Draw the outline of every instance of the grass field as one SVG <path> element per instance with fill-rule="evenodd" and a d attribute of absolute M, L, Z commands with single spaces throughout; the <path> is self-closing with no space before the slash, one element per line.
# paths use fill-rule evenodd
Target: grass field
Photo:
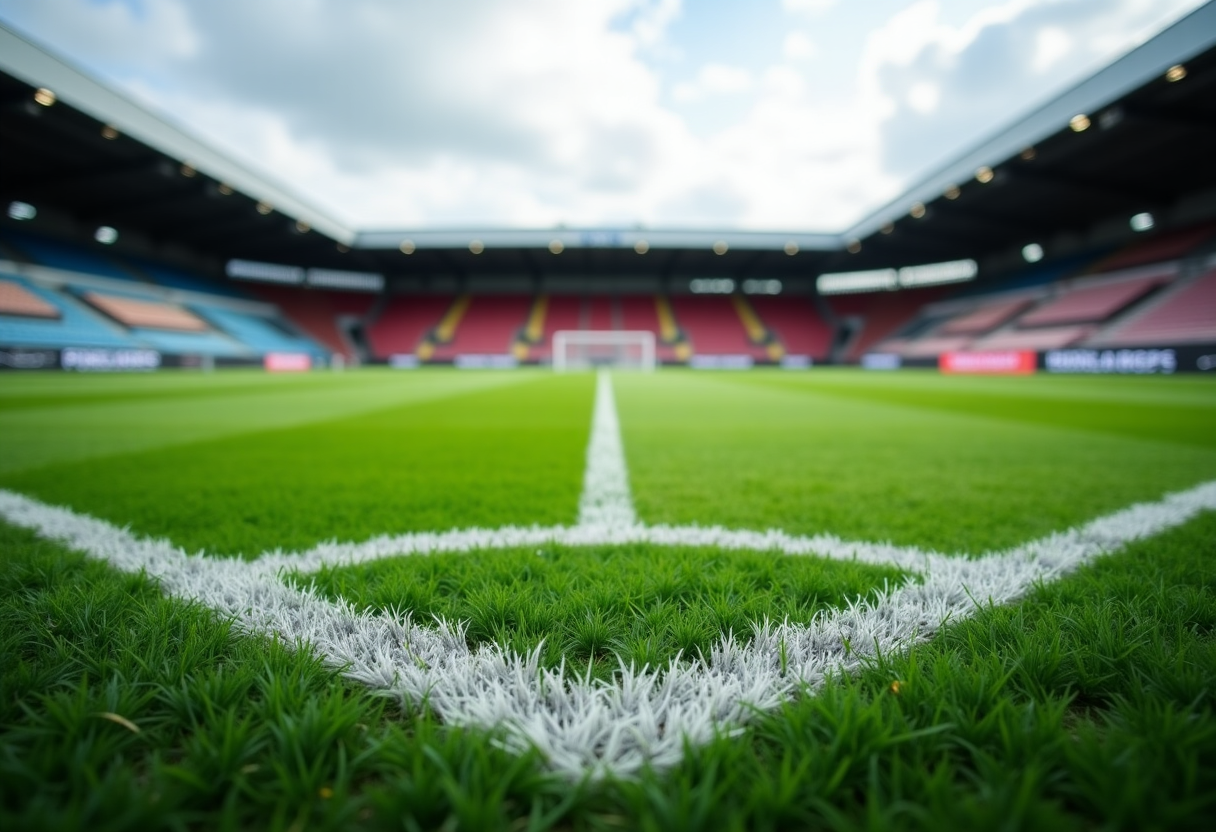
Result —
<path fill-rule="evenodd" d="M 799 659 L 793 644 L 856 609 L 898 610 L 895 587 L 934 587 L 935 576 L 1031 543 L 1061 550 L 1060 533 L 1216 479 L 1216 384 L 1207 378 L 965 377 L 844 371 L 618 374 L 610 380 L 635 531 L 605 530 L 587 509 L 601 420 L 594 374 L 362 371 L 339 374 L 8 375 L 0 387 L 0 488 L 7 492 L 0 573 L 0 823 L 5 829 L 242 828 L 314 829 L 1197 828 L 1216 811 L 1216 511 L 1198 511 L 1026 583 L 1006 598 L 964 597 L 949 621 L 913 622 L 902 641 L 821 644 Z M 772 638 L 764 676 L 779 686 L 706 705 L 710 728 L 675 737 L 686 716 L 668 708 L 649 730 L 667 745 L 610 731 L 578 753 L 605 763 L 581 769 L 535 738 L 564 730 L 561 748 L 579 745 L 578 717 L 563 698 L 635 697 L 636 672 L 672 701 L 745 678 Z M 351 632 L 375 626 L 434 695 L 373 677 L 320 642 L 260 621 L 256 602 L 197 588 L 208 574 L 261 587 L 254 599 L 301 598 Z M 126 549 L 178 571 L 133 570 Z M 479 680 L 452 692 L 434 680 L 476 672 Z M 540 684 L 541 706 L 511 698 Z M 78 514 L 104 521 L 67 535 Z M 783 530 L 789 546 L 746 532 Z"/>

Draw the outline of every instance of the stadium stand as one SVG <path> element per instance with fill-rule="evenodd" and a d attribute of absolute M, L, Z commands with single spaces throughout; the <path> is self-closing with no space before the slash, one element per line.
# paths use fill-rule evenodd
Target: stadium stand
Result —
<path fill-rule="evenodd" d="M 511 353 L 517 335 L 526 322 L 531 303 L 531 298 L 519 295 L 481 295 L 472 297 L 449 342 L 436 344 L 432 359 L 439 361 L 449 361 L 465 355 L 503 355 Z"/>
<path fill-rule="evenodd" d="M 1061 288 L 1059 294 L 1022 315 L 1016 323 L 1021 327 L 1029 327 L 1104 321 L 1157 287 L 1171 280 L 1178 270 L 1176 264 L 1168 263 L 1135 270 L 1121 275 L 1107 275 L 1100 279 L 1079 280 Z"/>
<path fill-rule="evenodd" d="M 860 319 L 860 328 L 848 345 L 842 359 L 848 362 L 856 362 L 882 342 L 907 328 L 917 317 L 922 307 L 940 299 L 946 290 L 940 286 L 932 288 L 833 296 L 824 300 L 837 317 Z"/>
<path fill-rule="evenodd" d="M 750 306 L 769 331 L 778 339 L 786 354 L 808 356 L 817 361 L 827 359 L 832 339 L 832 329 L 823 319 L 818 310 L 809 299 L 801 297 L 754 296 L 749 299 Z"/>
<path fill-rule="evenodd" d="M 981 303 L 957 316 L 952 318 L 937 328 L 935 335 L 950 336 L 983 334 L 1010 320 L 1016 315 L 1034 303 L 1034 298 L 1023 295 L 1012 298 L 1005 297 Z"/>
<path fill-rule="evenodd" d="M 682 334 L 666 300 L 660 296 L 646 295 L 627 295 L 619 297 L 619 307 L 621 311 L 621 328 L 630 331 L 650 331 L 656 335 L 656 357 L 660 362 L 669 363 L 686 360 L 688 356 L 688 346 L 681 341 Z"/>
<path fill-rule="evenodd" d="M 1210 269 L 1189 280 L 1184 280 L 1151 299 L 1140 308 L 1116 322 L 1091 340 L 1090 346 L 1145 346 L 1190 343 L 1216 343 L 1216 270 Z"/>
<path fill-rule="evenodd" d="M 30 291 L 21 284 L 12 280 L 4 279 L 0 281 L 0 315 L 35 318 L 60 318 L 60 313 L 59 309 Z"/>
<path fill-rule="evenodd" d="M 613 324 L 614 317 L 613 313 L 615 299 L 602 295 L 595 295 L 586 297 L 584 304 L 585 325 L 580 326 L 580 329 L 596 331 L 603 331 L 616 329 Z"/>
<path fill-rule="evenodd" d="M 361 293 L 278 286 L 258 286 L 256 290 L 261 298 L 276 305 L 291 323 L 335 354 L 343 355 L 348 361 L 357 357 L 355 345 L 349 343 L 339 325 L 339 318 L 348 317 L 361 320 L 369 315 L 377 299 L 376 295 Z M 412 348 L 404 352 L 413 352 Z"/>
<path fill-rule="evenodd" d="M 745 355 L 757 360 L 765 360 L 769 355 L 764 347 L 751 342 L 738 313 L 732 304 L 730 297 L 725 295 L 678 295 L 671 298 L 672 310 L 689 342 L 694 355 L 722 356 L 727 355 Z"/>
<path fill-rule="evenodd" d="M 528 354 L 530 359 L 542 362 L 551 360 L 553 335 L 558 331 L 580 329 L 581 318 L 584 298 L 570 295 L 556 295 L 552 296 L 542 295 L 537 300 L 538 305 L 544 303 L 543 319 L 540 323 L 540 332 Z"/>
<path fill-rule="evenodd" d="M 119 326 L 110 322 L 78 300 L 44 287 L 33 285 L 16 276 L 6 276 L 0 279 L 0 285 L 10 285 L 54 308 L 57 314 L 52 317 L 33 317 L 0 312 L 0 344 L 9 347 L 60 348 L 65 347 L 97 347 L 112 348 L 137 346 Z"/>
<path fill-rule="evenodd" d="M 999 331 L 971 343 L 968 348 L 975 351 L 1002 350 L 1042 350 L 1057 349 L 1076 345 L 1093 332 L 1095 328 L 1090 325 L 1075 325 L 1073 326 L 1051 327 L 1024 330 L 1010 329 Z"/>
<path fill-rule="evenodd" d="M 137 299 L 93 291 L 85 291 L 80 296 L 90 305 L 129 329 L 151 329 L 187 332 L 206 332 L 209 328 L 205 321 L 184 308 L 159 301 Z"/>
<path fill-rule="evenodd" d="M 281 325 L 271 319 L 213 306 L 196 306 L 197 311 L 219 329 L 235 338 L 258 353 L 272 353 L 279 352 L 319 354 L 320 350 L 313 342 L 283 329 Z"/>
<path fill-rule="evenodd" d="M 250 297 L 241 288 L 228 281 L 209 280 L 172 267 L 167 266 L 142 258 L 127 258 L 137 272 L 145 275 L 158 285 L 166 287 L 204 294 L 217 295 L 244 299 Z"/>
<path fill-rule="evenodd" d="M 378 358 L 387 359 L 394 355 L 412 355 L 419 350 L 429 331 L 437 326 L 444 315 L 455 304 L 451 295 L 438 296 L 397 296 L 392 298 L 367 329 L 367 335 L 373 355 Z"/>

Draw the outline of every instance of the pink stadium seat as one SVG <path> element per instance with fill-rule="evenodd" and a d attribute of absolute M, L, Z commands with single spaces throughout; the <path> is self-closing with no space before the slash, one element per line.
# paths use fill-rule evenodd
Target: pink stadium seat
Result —
<path fill-rule="evenodd" d="M 906 358 L 930 358 L 935 357 L 942 353 L 964 350 L 969 348 L 973 339 L 969 336 L 957 336 L 953 337 L 931 337 L 908 341 L 889 341 L 877 347 L 877 351 L 884 352 L 895 352 Z"/>
<path fill-rule="evenodd" d="M 548 295 L 543 333 L 540 343 L 531 348 L 528 355 L 534 360 L 543 361 L 551 358 L 553 334 L 565 330 L 578 330 L 580 326 L 580 318 L 584 300 L 581 296 L 561 295 Z"/>
<path fill-rule="evenodd" d="M 749 298 L 752 307 L 762 321 L 779 339 L 788 355 L 806 355 L 818 360 L 826 359 L 831 346 L 832 330 L 823 320 L 815 306 L 808 298 L 793 296 L 753 296 Z"/>
<path fill-rule="evenodd" d="M 586 329 L 594 331 L 605 331 L 614 329 L 612 310 L 612 299 L 603 295 L 587 297 L 587 322 Z"/>
<path fill-rule="evenodd" d="M 937 329 L 938 335 L 977 335 L 991 330 L 1012 318 L 1033 303 L 1032 299 L 1024 297 L 987 302 L 948 321 Z"/>
<path fill-rule="evenodd" d="M 0 314 L 25 317 L 46 318 L 60 318 L 60 312 L 55 306 L 39 297 L 21 285 L 12 281 L 0 280 Z"/>
<path fill-rule="evenodd" d="M 367 334 L 374 356 L 384 358 L 397 354 L 413 354 L 426 332 L 437 324 L 453 302 L 452 296 L 400 296 L 392 299 L 368 330 Z"/>
<path fill-rule="evenodd" d="M 184 308 L 171 304 L 148 300 L 140 300 L 95 292 L 87 292 L 83 296 L 86 301 L 110 317 L 127 327 L 154 329 L 188 332 L 207 332 L 210 328 L 203 320 Z"/>
<path fill-rule="evenodd" d="M 1093 344 L 1104 346 L 1150 346 L 1200 342 L 1216 342 L 1216 269 L 1176 288 L 1155 302 L 1151 302 L 1143 312 L 1130 318 L 1124 323 L 1094 339 Z"/>
<path fill-rule="evenodd" d="M 656 342 L 656 356 L 660 361 L 669 362 L 675 360 L 675 349 L 670 345 L 665 345 L 660 341 L 661 329 L 656 304 L 656 298 L 652 295 L 642 295 L 640 296 L 623 296 L 619 298 L 619 303 L 622 329 L 629 331 L 649 331 L 655 334 Z"/>
<path fill-rule="evenodd" d="M 1060 295 L 1025 314 L 1017 321 L 1018 325 L 1026 327 L 1103 321 L 1144 295 L 1157 286 L 1171 278 L 1173 270 L 1163 270 L 1156 273 L 1130 279 L 1110 279 L 1099 282 L 1086 281 L 1081 285 L 1075 285 Z"/>
<path fill-rule="evenodd" d="M 1063 348 L 1076 344 L 1092 333 L 1095 328 L 1091 325 L 1068 326 L 1006 331 L 997 333 L 971 343 L 969 349 L 973 351 L 1036 350 L 1046 350 Z"/>

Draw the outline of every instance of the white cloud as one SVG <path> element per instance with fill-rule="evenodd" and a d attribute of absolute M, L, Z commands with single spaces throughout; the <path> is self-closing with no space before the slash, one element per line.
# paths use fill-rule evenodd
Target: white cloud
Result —
<path fill-rule="evenodd" d="M 817 52 L 816 46 L 805 32 L 795 30 L 788 33 L 783 42 L 782 53 L 788 60 L 804 60 L 814 57 Z"/>
<path fill-rule="evenodd" d="M 914 175 L 1048 94 L 1152 33 L 1198 0 L 1012 0 L 953 15 L 933 0 L 913 3 L 871 29 L 867 10 L 841 5 L 829 17 L 804 17 L 791 32 L 780 8 L 755 13 L 774 15 L 772 49 L 758 59 L 706 55 L 692 80 L 672 86 L 683 47 L 672 35 L 699 7 L 674 0 L 523 0 L 508 4 L 487 0 L 211 0 L 202 4 L 184 0 L 0 0 L 0 15 L 108 79 L 146 99 L 234 155 L 358 226 L 479 224 L 530 226 L 627 223 L 840 229 L 898 191 Z M 831 0 L 782 0 L 784 12 L 810 16 L 831 8 Z M 847 35 L 865 46 L 845 60 L 831 50 Z M 722 120 L 702 125 L 693 114 L 709 109 Z"/>

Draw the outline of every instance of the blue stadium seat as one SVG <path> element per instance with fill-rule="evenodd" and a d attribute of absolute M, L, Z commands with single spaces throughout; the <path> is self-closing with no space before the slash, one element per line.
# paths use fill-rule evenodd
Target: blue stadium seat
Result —
<path fill-rule="evenodd" d="M 73 347 L 136 347 L 140 345 L 78 302 L 50 290 L 34 285 L 15 276 L 0 273 L 0 280 L 12 281 L 56 307 L 60 313 L 60 319 L 48 320 L 0 315 L 0 344 L 13 347 L 37 347 L 50 348 Z"/>
<path fill-rule="evenodd" d="M 311 355 L 323 357 L 329 353 L 310 339 L 293 335 L 281 329 L 268 319 L 257 316 L 209 306 L 193 306 L 195 311 L 213 324 L 259 353 L 284 352 L 307 353 Z"/>
<path fill-rule="evenodd" d="M 166 353 L 211 355 L 216 356 L 240 356 L 249 354 L 240 345 L 218 333 L 196 333 L 174 332 L 146 329 L 133 329 L 132 335 L 145 345 Z"/>
<path fill-rule="evenodd" d="M 136 277 L 131 273 L 121 268 L 107 257 L 70 244 L 19 232 L 7 231 L 4 236 L 5 241 L 11 244 L 39 264 L 54 268 L 136 282 Z"/>

